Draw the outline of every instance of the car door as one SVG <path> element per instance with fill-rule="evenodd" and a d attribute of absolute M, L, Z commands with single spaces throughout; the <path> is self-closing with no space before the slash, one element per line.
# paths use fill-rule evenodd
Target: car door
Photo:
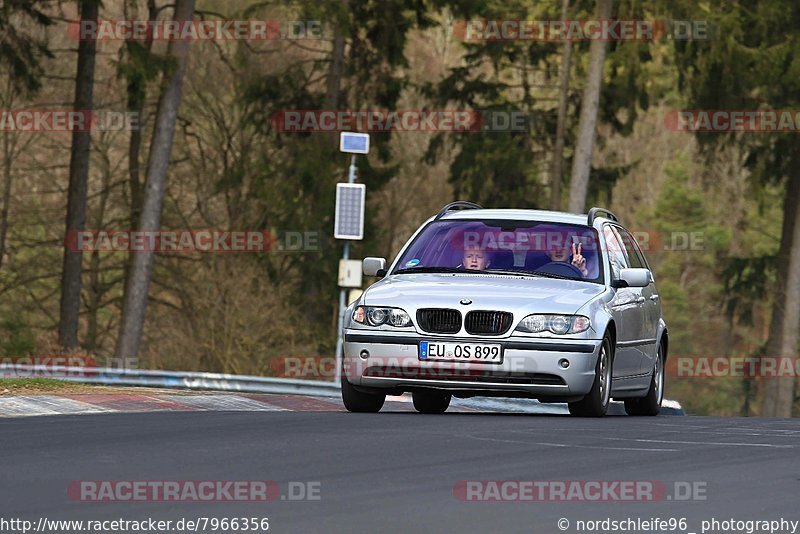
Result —
<path fill-rule="evenodd" d="M 643 328 L 642 323 L 642 296 L 639 288 L 616 288 L 609 306 L 617 328 L 616 350 L 613 368 L 613 377 L 620 378 L 634 376 L 641 373 L 642 355 L 637 346 Z M 619 237 L 611 225 L 605 224 L 603 229 L 608 259 L 609 269 L 612 281 L 618 280 L 621 269 L 629 268 L 628 258 Z"/>
<path fill-rule="evenodd" d="M 642 324 L 643 328 L 642 337 L 643 344 L 640 348 L 642 355 L 642 372 L 647 373 L 653 368 L 657 352 L 657 333 L 661 312 L 660 297 L 657 291 L 654 278 L 651 271 L 650 285 L 641 289 L 641 294 L 644 299 L 643 304 Z M 616 229 L 621 237 L 628 253 L 628 258 L 632 267 L 649 269 L 646 259 L 637 242 L 630 232 L 623 228 L 617 227 Z"/>

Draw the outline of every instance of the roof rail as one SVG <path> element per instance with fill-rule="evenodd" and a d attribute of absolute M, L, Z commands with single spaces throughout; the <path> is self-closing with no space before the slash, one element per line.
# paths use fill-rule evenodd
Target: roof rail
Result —
<path fill-rule="evenodd" d="M 444 216 L 447 212 L 452 211 L 457 208 L 466 209 L 484 209 L 479 205 L 471 202 L 463 201 L 458 201 L 447 204 L 443 207 L 436 216 L 434 220 L 437 220 Z"/>
<path fill-rule="evenodd" d="M 604 208 L 594 207 L 589 210 L 587 222 L 588 226 L 593 226 L 593 222 L 599 213 L 604 213 L 605 217 L 613 221 L 619 222 L 619 220 L 615 214 L 608 210 Z"/>

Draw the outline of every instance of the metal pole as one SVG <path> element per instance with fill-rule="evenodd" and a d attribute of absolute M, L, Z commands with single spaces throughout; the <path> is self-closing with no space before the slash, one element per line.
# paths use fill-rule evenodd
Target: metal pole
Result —
<path fill-rule="evenodd" d="M 344 316 L 346 308 L 346 289 L 341 288 L 339 295 L 339 309 L 337 325 L 336 364 L 334 382 L 339 383 L 341 376 L 343 357 L 343 332 Z M 351 157 L 348 178 L 348 183 L 353 184 L 356 178 L 356 157 L 354 153 Z M 349 249 L 350 243 L 346 240 L 344 243 L 342 259 L 349 260 Z"/>

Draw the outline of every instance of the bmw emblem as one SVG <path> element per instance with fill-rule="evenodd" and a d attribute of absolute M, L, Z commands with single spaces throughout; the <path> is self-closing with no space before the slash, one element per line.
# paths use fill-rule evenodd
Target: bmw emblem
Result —
<path fill-rule="evenodd" d="M 472 304 L 472 300 L 465 298 L 460 300 L 460 304 L 464 305 L 468 305 Z"/>

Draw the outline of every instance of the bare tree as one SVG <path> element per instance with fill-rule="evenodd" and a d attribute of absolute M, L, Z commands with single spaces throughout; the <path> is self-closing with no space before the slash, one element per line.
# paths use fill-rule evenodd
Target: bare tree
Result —
<path fill-rule="evenodd" d="M 159 228 L 167 175 L 174 136 L 178 110 L 181 101 L 182 85 L 187 63 L 190 40 L 173 40 L 169 42 L 167 55 L 175 61 L 175 69 L 164 76 L 161 95 L 156 113 L 154 130 L 150 148 L 141 214 L 138 229 L 142 231 L 153 231 Z M 138 356 L 143 329 L 149 289 L 153 267 L 153 250 L 134 252 L 126 283 L 120 331 L 114 355 L 119 359 Z M 183 22 L 191 20 L 194 14 L 195 0 L 176 0 L 173 19 Z"/>
<path fill-rule="evenodd" d="M 590 44 L 588 73 L 586 84 L 582 100 L 578 137 L 575 149 L 571 174 L 569 208 L 570 212 L 582 212 L 585 208 L 594 144 L 596 137 L 596 128 L 606 49 L 606 42 L 601 39 L 596 39 Z M 610 19 L 612 14 L 613 0 L 597 0 L 595 18 L 600 19 Z"/>
<path fill-rule="evenodd" d="M 331 58 L 327 76 L 325 100 L 325 109 L 330 110 L 337 109 L 339 103 L 341 90 L 341 83 L 344 69 L 345 49 L 345 27 L 348 10 L 348 0 L 341 0 L 341 10 L 338 14 L 332 46 Z M 338 136 L 333 132 L 328 136 L 333 146 L 338 145 Z"/>
<path fill-rule="evenodd" d="M 561 68 L 559 78 L 559 96 L 556 137 L 551 172 L 551 198 L 550 207 L 554 210 L 560 210 L 561 200 L 562 167 L 563 161 L 565 126 L 567 109 L 571 60 L 571 41 L 567 39 L 563 45 L 561 60 Z M 565 22 L 568 18 L 569 0 L 562 0 L 561 19 Z"/>
<path fill-rule="evenodd" d="M 72 139 L 66 224 L 66 236 L 85 229 L 86 210 L 91 142 L 90 128 L 87 122 L 83 128 L 73 130 Z M 59 344 L 65 349 L 70 350 L 78 347 L 78 337 L 82 268 L 82 252 L 65 246 L 63 257 L 59 329 Z M 80 40 L 78 48 L 78 62 L 75 80 L 75 96 L 74 109 L 78 111 L 89 112 L 93 109 L 93 101 L 96 43 L 94 39 Z M 99 0 L 80 0 L 80 19 L 85 20 L 98 20 Z"/>
<path fill-rule="evenodd" d="M 144 115 L 148 75 L 143 65 L 137 65 L 135 60 L 132 56 L 134 47 L 142 46 L 148 55 L 152 51 L 153 36 L 149 33 L 142 44 L 127 41 L 123 50 L 128 50 L 130 66 L 126 76 L 128 82 L 127 91 L 127 103 L 128 111 L 133 113 L 141 119 Z M 140 162 L 139 164 L 143 132 L 143 126 L 140 122 L 139 128 L 134 128 L 131 132 L 128 154 L 129 166 L 130 208 L 131 228 L 137 227 L 142 201 Z M 147 0 L 148 20 L 156 20 L 158 15 L 158 9 L 154 0 Z M 131 2 L 133 18 L 138 17 L 137 2 Z M 127 2 L 124 7 L 126 19 L 130 16 Z"/>
<path fill-rule="evenodd" d="M 796 358 L 800 335 L 797 331 L 800 327 L 800 272 L 800 148 L 793 151 L 794 165 L 786 186 L 781 243 L 778 259 L 778 279 L 773 306 L 767 350 L 767 355 Z M 769 417 L 791 417 L 794 398 L 795 379 L 788 377 L 776 377 L 765 380 L 764 394 L 761 415 Z"/>
<path fill-rule="evenodd" d="M 3 154 L 4 158 L 3 165 L 3 188 L 2 204 L 0 204 L 0 266 L 1 268 L 6 251 L 6 243 L 8 228 L 9 211 L 13 177 L 12 172 L 12 158 L 11 153 L 13 149 L 12 144 L 10 140 L 11 134 L 7 132 L 3 132 Z"/>
<path fill-rule="evenodd" d="M 26 136 L 27 139 L 22 138 L 18 133 L 10 131 L 2 131 L 2 199 L 0 203 L 0 267 L 1 269 L 8 249 L 8 232 L 11 225 L 9 218 L 14 178 L 13 168 L 15 160 L 29 148 L 33 142 L 34 136 Z M 13 109 L 17 92 L 11 77 L 9 75 L 2 95 L 0 95 L 0 109 Z"/>

